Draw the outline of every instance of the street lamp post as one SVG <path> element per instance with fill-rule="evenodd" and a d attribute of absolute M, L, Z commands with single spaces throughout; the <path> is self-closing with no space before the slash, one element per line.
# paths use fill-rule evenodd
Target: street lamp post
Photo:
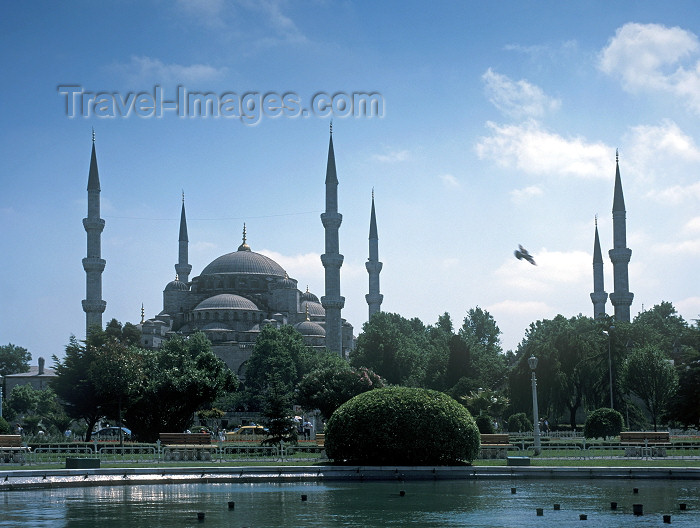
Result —
<path fill-rule="evenodd" d="M 531 356 L 528 360 L 529 367 L 532 371 L 531 384 L 532 382 L 533 412 L 534 438 L 534 454 L 539 455 L 541 451 L 540 435 L 538 411 L 537 392 L 537 385 L 535 371 L 538 361 L 538 360 L 535 356 Z"/>
<path fill-rule="evenodd" d="M 609 331 L 604 330 L 603 333 L 607 335 L 608 339 L 608 351 L 609 373 L 609 377 L 610 399 L 610 408 L 614 410 L 613 401 L 613 387 L 612 374 L 611 351 L 611 333 L 613 329 L 614 331 L 615 326 L 610 326 Z"/>

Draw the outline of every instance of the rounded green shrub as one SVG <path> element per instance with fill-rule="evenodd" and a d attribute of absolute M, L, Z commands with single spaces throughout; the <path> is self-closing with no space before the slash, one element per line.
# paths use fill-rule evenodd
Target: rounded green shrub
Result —
<path fill-rule="evenodd" d="M 606 438 L 610 436 L 618 436 L 623 427 L 623 416 L 616 410 L 609 408 L 599 408 L 588 415 L 584 427 L 584 436 L 587 438 L 598 438 L 596 437 Z"/>
<path fill-rule="evenodd" d="M 340 406 L 331 416 L 325 428 L 325 446 L 328 457 L 334 461 L 373 465 L 445 465 L 471 461 L 477 457 L 480 444 L 480 433 L 469 411 L 448 395 L 434 390 L 403 387 L 389 387 L 376 389 L 356 396 Z"/>
<path fill-rule="evenodd" d="M 475 419 L 476 424 L 481 434 L 493 434 L 495 431 L 493 423 L 493 418 L 488 415 L 478 415 Z"/>
<path fill-rule="evenodd" d="M 533 425 L 524 412 L 519 412 L 521 413 L 516 413 L 510 416 L 507 421 L 508 432 L 514 433 L 515 432 L 524 432 L 533 431 Z"/>

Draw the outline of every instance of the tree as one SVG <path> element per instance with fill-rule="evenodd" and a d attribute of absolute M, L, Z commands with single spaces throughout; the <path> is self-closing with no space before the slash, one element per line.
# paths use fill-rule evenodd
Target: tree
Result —
<path fill-rule="evenodd" d="M 263 328 L 257 338 L 250 359 L 246 362 L 245 379 L 246 389 L 261 393 L 265 390 L 270 374 L 274 372 L 280 376 L 280 382 L 287 386 L 290 392 L 301 378 L 302 370 L 302 364 L 307 348 L 300 333 L 291 326 L 287 325 L 278 328 L 268 325 Z"/>
<path fill-rule="evenodd" d="M 235 390 L 237 383 L 235 377 L 222 360 L 215 356 L 211 349 L 211 344 L 203 333 L 199 332 L 185 338 L 177 336 L 165 341 L 160 349 L 151 351 L 141 350 L 144 376 L 138 391 L 138 396 L 125 412 L 125 420 L 138 438 L 144 441 L 153 441 L 157 439 L 160 432 L 178 432 L 187 429 L 195 412 L 200 408 L 208 405 L 224 392 Z"/>
<path fill-rule="evenodd" d="M 598 408 L 587 417 L 584 427 L 584 436 L 587 438 L 596 438 L 600 437 L 605 439 L 612 436 L 618 436 L 623 427 L 623 416 L 617 411 L 610 408 Z"/>
<path fill-rule="evenodd" d="M 525 432 L 533 430 L 533 425 L 524 412 L 512 414 L 507 421 L 507 428 L 509 432 Z"/>
<path fill-rule="evenodd" d="M 25 348 L 9 343 L 10 344 L 0 346 L 0 377 L 29 371 L 29 363 L 31 360 L 31 355 Z"/>
<path fill-rule="evenodd" d="M 315 370 L 306 375 L 299 384 L 297 388 L 297 401 L 300 405 L 308 410 L 319 409 L 324 418 L 329 418 L 339 406 L 358 394 L 377 388 L 385 387 L 383 379 L 365 367 L 355 368 L 344 362 L 335 366 Z"/>
<path fill-rule="evenodd" d="M 654 429 L 656 432 L 659 418 L 666 409 L 671 400 L 676 393 L 678 385 L 678 377 L 673 366 L 672 361 L 653 345 L 647 345 L 634 349 L 623 364 L 622 374 L 623 384 L 627 391 L 639 397 L 645 405 L 651 416 Z"/>
<path fill-rule="evenodd" d="M 503 386 L 506 380 L 505 359 L 501 353 L 500 338 L 501 332 L 491 314 L 477 306 L 469 310 L 459 331 L 459 335 L 469 350 L 469 359 L 470 377 L 474 379 L 478 387 L 495 389 Z"/>
<path fill-rule="evenodd" d="M 104 403 L 98 395 L 98 389 L 94 384 L 89 374 L 91 364 L 95 361 L 98 349 L 93 343 L 98 341 L 103 337 L 95 332 L 88 337 L 87 341 L 79 342 L 74 335 L 70 337 L 63 360 L 59 360 L 54 354 L 53 358 L 56 377 L 52 382 L 51 386 L 62 401 L 67 415 L 76 420 L 83 419 L 87 425 L 86 441 L 90 441 L 92 432 L 99 419 L 104 416 Z"/>
<path fill-rule="evenodd" d="M 670 417 L 675 420 L 688 427 L 700 428 L 700 392 L 700 354 L 697 354 L 697 359 L 693 359 L 679 366 L 678 370 L 679 376 L 679 381 L 678 390 L 670 405 Z"/>
<path fill-rule="evenodd" d="M 356 348 L 351 354 L 350 359 L 351 365 L 370 369 L 385 379 L 388 383 L 406 385 L 419 386 L 423 383 L 425 378 L 426 352 L 430 346 L 425 327 L 418 319 L 408 320 L 397 314 L 384 312 L 377 312 L 369 321 L 364 324 L 362 333 L 358 336 Z"/>
<path fill-rule="evenodd" d="M 282 441 L 289 442 L 296 442 L 297 438 L 297 429 L 293 417 L 289 414 L 292 407 L 292 403 L 291 392 L 279 373 L 271 372 L 267 378 L 267 382 L 262 397 L 264 422 L 270 432 L 270 437 L 264 440 L 264 443 L 276 444 Z"/>

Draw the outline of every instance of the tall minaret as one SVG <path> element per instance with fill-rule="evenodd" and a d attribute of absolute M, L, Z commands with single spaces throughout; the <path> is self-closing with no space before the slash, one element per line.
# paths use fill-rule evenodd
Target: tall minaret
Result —
<path fill-rule="evenodd" d="M 383 296 L 380 292 L 380 286 L 379 275 L 382 269 L 383 263 L 378 261 L 378 235 L 376 221 L 374 198 L 374 190 L 372 190 L 371 216 L 370 220 L 369 239 L 369 257 L 366 266 L 369 276 L 369 293 L 365 296 L 369 307 L 369 312 L 368 319 L 371 319 L 372 315 L 380 310 Z"/>
<path fill-rule="evenodd" d="M 593 255 L 593 268 L 594 290 L 590 295 L 594 308 L 594 318 L 598 318 L 605 315 L 605 306 L 608 296 L 604 289 L 603 262 L 599 238 L 597 222 L 597 215 L 595 221 L 595 235 Z"/>
<path fill-rule="evenodd" d="M 184 198 L 184 190 L 182 196 L 182 202 L 179 237 L 179 254 L 178 263 L 174 266 L 179 280 L 184 283 L 188 283 L 188 278 L 191 271 L 192 267 L 188 262 L 188 238 Z"/>
<path fill-rule="evenodd" d="M 342 356 L 342 327 L 341 310 L 344 306 L 344 298 L 340 294 L 340 270 L 344 257 L 339 252 L 339 237 L 338 233 L 342 220 L 342 215 L 338 213 L 338 204 L 337 193 L 338 181 L 336 171 L 332 135 L 332 122 L 331 124 L 326 176 L 325 182 L 326 188 L 326 211 L 320 215 L 325 231 L 325 253 L 320 257 L 325 270 L 325 295 L 321 299 L 321 303 L 325 310 L 326 348 Z"/>
<path fill-rule="evenodd" d="M 101 235 L 106 222 L 100 218 L 100 185 L 95 146 L 95 135 L 93 128 L 92 141 L 92 149 L 87 190 L 88 196 L 88 217 L 83 219 L 83 224 L 87 234 L 87 256 L 82 261 L 86 276 L 86 299 L 82 301 L 82 307 L 86 314 L 86 336 L 92 327 L 102 328 L 102 314 L 105 310 L 107 304 L 102 298 L 102 275 L 106 262 L 101 256 Z"/>
<path fill-rule="evenodd" d="M 619 168 L 619 157 L 616 150 L 616 170 L 613 205 L 613 249 L 609 250 L 609 255 L 613 265 L 614 291 L 610 295 L 611 302 L 614 307 L 615 321 L 630 322 L 630 308 L 634 295 L 629 290 L 628 264 L 631 257 L 631 250 L 626 247 L 626 214 L 622 187 Z"/>

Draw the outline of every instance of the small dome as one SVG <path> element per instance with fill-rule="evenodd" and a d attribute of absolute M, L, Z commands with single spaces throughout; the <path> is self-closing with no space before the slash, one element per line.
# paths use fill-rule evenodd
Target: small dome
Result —
<path fill-rule="evenodd" d="M 318 302 L 310 301 L 303 301 L 301 304 L 301 311 L 308 313 L 309 316 L 325 317 L 325 310 L 322 305 Z"/>
<path fill-rule="evenodd" d="M 320 302 L 318 297 L 309 291 L 308 286 L 307 287 L 306 291 L 302 293 L 300 297 L 302 301 L 309 301 L 313 302 L 318 303 Z"/>
<path fill-rule="evenodd" d="M 304 336 L 312 336 L 325 337 L 325 330 L 322 326 L 317 323 L 308 320 L 297 324 L 293 326 L 300 333 Z"/>
<path fill-rule="evenodd" d="M 283 279 L 279 280 L 275 283 L 275 288 L 280 289 L 297 289 L 297 282 L 289 277 L 285 271 L 285 276 Z"/>
<path fill-rule="evenodd" d="M 185 283 L 176 279 L 167 284 L 165 288 L 165 291 L 188 291 L 189 289 L 188 285 Z"/>
<path fill-rule="evenodd" d="M 251 301 L 243 297 L 233 294 L 220 294 L 208 298 L 198 304 L 194 310 L 241 310 L 258 311 L 258 307 Z"/>

